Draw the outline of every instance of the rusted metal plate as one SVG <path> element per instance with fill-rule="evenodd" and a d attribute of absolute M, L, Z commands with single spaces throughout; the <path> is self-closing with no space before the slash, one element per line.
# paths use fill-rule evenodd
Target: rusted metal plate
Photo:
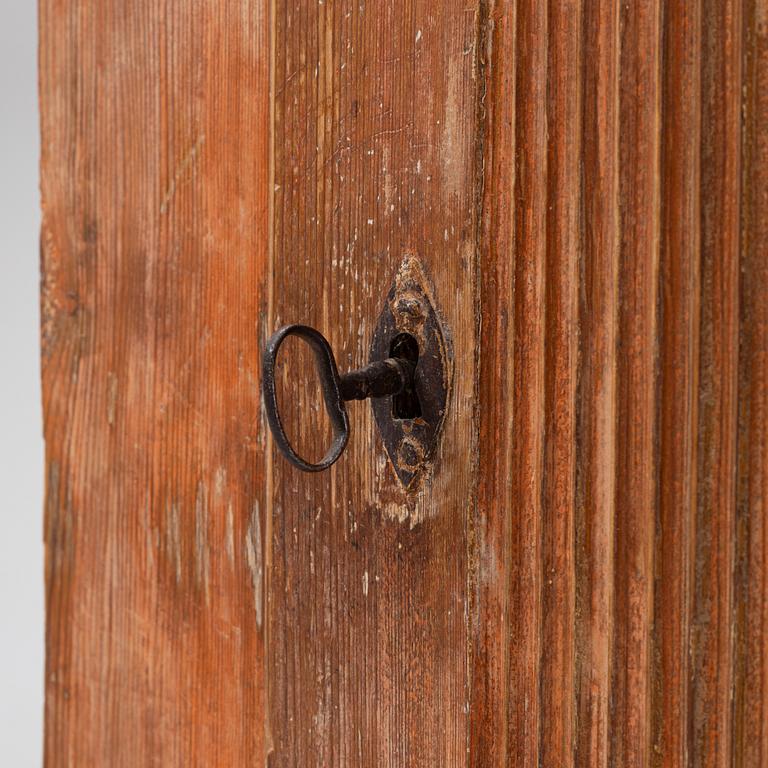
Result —
<path fill-rule="evenodd" d="M 401 263 L 374 332 L 370 353 L 371 362 L 392 357 L 409 359 L 416 364 L 413 391 L 371 400 L 377 425 L 392 466 L 401 483 L 408 489 L 416 488 L 433 458 L 446 412 L 451 376 L 451 350 L 434 305 L 428 279 L 418 259 L 410 254 Z"/>

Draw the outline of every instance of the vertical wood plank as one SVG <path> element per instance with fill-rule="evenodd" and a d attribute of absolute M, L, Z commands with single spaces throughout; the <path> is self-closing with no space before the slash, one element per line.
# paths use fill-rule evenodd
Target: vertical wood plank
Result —
<path fill-rule="evenodd" d="M 196 5 L 70 1 L 40 3 L 40 78 L 42 137 L 42 271 L 43 385 L 47 472 L 45 538 L 47 587 L 45 765 L 243 765 L 264 754 L 262 540 L 263 460 L 258 401 L 259 314 L 263 298 L 267 212 L 268 21 L 266 4 L 206 2 Z"/>
<path fill-rule="evenodd" d="M 614 544 L 617 443 L 616 361 L 617 341 L 619 241 L 619 8 L 613 0 L 586 0 L 584 9 L 583 78 L 583 258 L 579 277 L 580 307 L 579 311 L 580 357 L 578 392 L 578 431 L 576 539 L 577 561 L 576 621 L 577 663 L 576 681 L 577 719 L 575 758 L 577 766 L 609 767 L 609 738 L 614 722 L 610 713 L 613 641 L 612 630 L 614 573 Z"/>
<path fill-rule="evenodd" d="M 270 726 L 274 748 L 271 766 L 414 766 L 461 765 L 466 761 L 469 688 L 468 655 L 469 536 L 476 440 L 474 432 L 477 216 L 478 2 L 410 0 L 400 3 L 290 1 L 275 4 L 274 233 L 270 326 L 299 321 L 318 327 L 330 339 L 342 370 L 365 364 L 375 324 L 401 261 L 408 253 L 419 257 L 434 284 L 434 299 L 451 340 L 453 373 L 450 406 L 433 474 L 416 490 L 405 494 L 388 463 L 367 403 L 349 404 L 352 437 L 345 455 L 329 472 L 319 476 L 300 475 L 277 456 L 273 459 L 270 498 Z M 325 433 L 312 391 L 302 385 L 308 368 L 297 355 L 287 360 L 284 386 L 290 426 L 302 450 L 320 453 Z"/>
<path fill-rule="evenodd" d="M 545 328 L 544 447 L 542 487 L 542 578 L 541 745 L 540 762 L 545 765 L 570 766 L 574 760 L 575 568 L 574 537 L 575 529 L 576 407 L 578 303 L 578 269 L 581 240 L 580 194 L 581 118 L 581 56 L 582 2 L 572 2 L 550 1 L 548 11 L 547 138 L 547 200 L 545 282 L 546 324 Z"/>
<path fill-rule="evenodd" d="M 510 473 L 513 526 L 507 552 L 510 572 L 510 622 L 508 690 L 517 692 L 508 703 L 508 743 L 506 760 L 522 766 L 536 766 L 540 762 L 541 710 L 540 685 L 542 598 L 542 488 L 544 437 L 545 273 L 547 236 L 547 107 L 548 17 L 546 4 L 531 0 L 523 0 L 516 4 L 515 120 L 515 254 L 513 286 L 514 318 L 511 355 L 514 375 L 512 392 L 514 419 Z"/>
<path fill-rule="evenodd" d="M 475 768 L 491 765 L 506 765 L 510 747 L 508 723 L 512 701 L 508 694 L 512 613 L 510 542 L 514 528 L 512 460 L 515 402 L 507 387 L 500 387 L 498 382 L 514 382 L 515 360 L 508 347 L 514 332 L 515 212 L 515 78 L 515 43 L 517 31 L 515 3 L 502 1 L 491 4 L 481 27 L 480 70 L 483 76 L 483 95 L 479 117 L 483 155 L 482 217 L 479 244 L 479 289 L 482 337 L 478 366 L 478 429 L 477 500 L 472 534 L 476 561 L 472 572 L 476 586 L 469 595 L 477 595 L 472 606 L 472 635 L 469 764 Z"/>
<path fill-rule="evenodd" d="M 768 4 L 763 0 L 753 0 L 744 5 L 744 109 L 743 136 L 741 268 L 740 283 L 739 446 L 736 572 L 734 621 L 736 634 L 734 696 L 734 730 L 733 761 L 735 765 L 758 766 L 768 762 L 768 649 L 768 483 L 768 226 L 765 215 L 768 204 L 768 16 Z"/>
<path fill-rule="evenodd" d="M 664 4 L 663 94 L 661 134 L 661 228 L 659 288 L 659 334 L 658 435 L 659 455 L 656 542 L 653 696 L 653 759 L 655 765 L 684 767 L 690 765 L 690 655 L 696 495 L 696 452 L 699 348 L 700 190 L 701 116 L 701 8 L 698 2 Z"/>
<path fill-rule="evenodd" d="M 737 405 L 741 156 L 741 3 L 737 0 L 716 3 L 705 0 L 702 6 L 702 40 L 701 273 L 701 342 L 699 398 L 695 585 L 693 599 L 692 717 L 693 721 L 691 761 L 694 766 L 727 766 L 732 761 L 732 717 L 733 649 L 732 616 L 736 492 Z"/>
<path fill-rule="evenodd" d="M 660 2 L 651 2 L 621 6 L 621 52 L 620 131 L 622 138 L 620 157 L 621 251 L 618 325 L 619 341 L 617 396 L 618 400 L 615 544 L 616 571 L 614 613 L 613 702 L 614 723 L 609 764 L 622 768 L 647 766 L 650 761 L 651 633 L 653 618 L 653 552 L 655 493 L 655 361 L 659 226 L 659 206 Z"/>

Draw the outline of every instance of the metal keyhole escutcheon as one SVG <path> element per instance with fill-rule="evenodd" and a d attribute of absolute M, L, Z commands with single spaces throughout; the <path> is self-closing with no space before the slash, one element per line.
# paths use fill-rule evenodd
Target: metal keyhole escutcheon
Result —
<path fill-rule="evenodd" d="M 371 398 L 375 418 L 382 441 L 396 475 L 405 488 L 410 488 L 432 458 L 446 412 L 450 377 L 450 350 L 430 297 L 431 291 L 419 261 L 410 255 L 403 260 L 377 323 L 371 346 L 369 364 L 362 368 L 340 375 L 333 352 L 326 338 L 317 329 L 301 324 L 286 325 L 275 332 L 268 341 L 263 356 L 262 377 L 263 397 L 267 418 L 278 449 L 296 467 L 309 473 L 328 469 L 343 453 L 349 438 L 349 422 L 345 402 Z M 311 348 L 333 434 L 330 446 L 321 460 L 315 464 L 297 454 L 285 432 L 278 405 L 275 376 L 277 358 L 280 347 L 288 336 L 298 336 Z"/>

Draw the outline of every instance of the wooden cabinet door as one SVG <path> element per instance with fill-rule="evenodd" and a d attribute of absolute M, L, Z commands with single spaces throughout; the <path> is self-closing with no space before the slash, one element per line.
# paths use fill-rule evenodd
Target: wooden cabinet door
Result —
<path fill-rule="evenodd" d="M 47 600 L 45 758 L 47 766 L 591 766 L 765 766 L 768 762 L 768 229 L 768 3 L 764 0 L 216 0 L 40 0 L 40 68 L 42 128 L 42 345 L 47 478 L 45 523 Z M 342 459 L 326 473 L 301 474 L 274 451 L 260 399 L 260 355 L 266 339 L 278 325 L 300 321 L 325 333 L 343 369 L 363 365 L 388 291 L 404 258 L 419 259 L 448 341 L 451 389 L 440 443 L 418 485 L 404 490 L 392 469 L 367 403 L 349 405 L 352 439 Z M 320 455 L 327 436 L 309 358 L 291 347 L 280 386 L 291 411 L 287 426 L 304 451 Z"/>

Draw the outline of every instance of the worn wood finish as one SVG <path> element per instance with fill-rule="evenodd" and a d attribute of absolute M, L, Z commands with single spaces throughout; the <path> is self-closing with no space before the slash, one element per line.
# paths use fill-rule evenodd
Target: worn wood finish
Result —
<path fill-rule="evenodd" d="M 479 245 L 481 337 L 478 383 L 480 444 L 475 546 L 477 580 L 469 743 L 471 765 L 574 765 L 607 766 L 762 765 L 768 697 L 761 681 L 765 674 L 764 505 L 763 334 L 765 239 L 755 218 L 766 193 L 761 151 L 765 143 L 760 88 L 765 58 L 765 8 L 758 2 L 538 3 L 490 2 L 481 50 L 484 192 Z M 569 212 L 574 199 L 581 205 L 574 236 Z M 510 395 L 493 386 L 503 378 L 516 382 Z M 572 280 L 579 305 L 575 316 L 568 298 Z"/>
<path fill-rule="evenodd" d="M 279 3 L 275 5 L 274 128 L 274 228 L 270 320 L 272 326 L 299 320 L 317 326 L 332 342 L 341 368 L 364 364 L 376 322 L 400 263 L 408 253 L 419 257 L 434 285 L 434 304 L 442 315 L 453 345 L 453 384 L 438 462 L 432 480 L 407 499 L 389 465 L 367 404 L 351 404 L 352 441 L 341 461 L 326 475 L 299 475 L 279 458 L 273 461 L 270 487 L 269 724 L 274 750 L 270 765 L 457 765 L 466 757 L 468 677 L 467 672 L 468 528 L 471 510 L 475 339 L 476 176 L 475 167 L 477 80 L 475 75 L 478 10 L 476 3 L 414 0 L 402 3 Z M 305 451 L 320 453 L 327 436 L 298 377 L 289 376 L 284 388 L 286 402 L 292 402 L 291 428 Z"/>
<path fill-rule="evenodd" d="M 579 365 L 577 399 L 578 445 L 575 536 L 576 554 L 576 635 L 577 651 L 575 763 L 608 768 L 611 719 L 612 622 L 615 554 L 614 549 L 617 436 L 615 430 L 617 373 L 615 361 L 617 336 L 619 242 L 619 18 L 618 5 L 608 0 L 590 0 L 584 7 L 583 188 L 592 190 L 582 201 L 582 253 L 580 262 Z"/>
<path fill-rule="evenodd" d="M 541 732 L 548 735 L 541 740 L 540 762 L 544 765 L 563 765 L 572 759 L 575 732 L 575 696 L 562 696 L 561 689 L 573 690 L 575 679 L 575 512 L 577 351 L 580 236 L 580 202 L 582 86 L 582 2 L 567 0 L 549 6 L 547 114 L 548 131 L 545 296 L 545 348 L 544 435 L 542 514 L 542 607 Z"/>
<path fill-rule="evenodd" d="M 619 172 L 620 232 L 619 302 L 617 325 L 617 450 L 615 528 L 614 548 L 617 565 L 615 572 L 613 630 L 612 718 L 622 726 L 612 728 L 609 762 L 612 766 L 640 768 L 650 761 L 651 648 L 655 480 L 655 403 L 659 217 L 660 19 L 660 1 L 622 5 L 619 110 L 620 133 Z"/>
<path fill-rule="evenodd" d="M 766 648 L 768 633 L 768 483 L 768 221 L 763 213 L 768 205 L 768 25 L 768 1 L 753 0 L 744 5 L 744 86 L 745 114 L 742 137 L 742 209 L 740 300 L 738 471 L 734 601 L 734 647 L 733 762 L 738 765 L 756 766 L 768 763 L 768 654 Z"/>
<path fill-rule="evenodd" d="M 512 531 L 512 497 L 513 479 L 511 475 L 514 398 L 496 385 L 499 379 L 514 383 L 516 365 L 508 343 L 515 329 L 511 288 L 514 282 L 515 199 L 516 195 L 515 134 L 509 128 L 514 125 L 516 112 L 514 55 L 517 33 L 516 17 L 509 5 L 496 5 L 481 28 L 479 64 L 483 94 L 479 116 L 483 125 L 482 160 L 484 169 L 481 228 L 479 232 L 479 269 L 484 278 L 479 286 L 482 337 L 485 353 L 479 360 L 477 401 L 482 402 L 484 417 L 480 430 L 476 500 L 477 513 L 471 518 L 470 543 L 476 554 L 474 600 L 470 614 L 473 652 L 470 674 L 470 710 L 474 716 L 469 735 L 469 764 L 474 767 L 505 764 L 510 746 L 508 720 L 510 711 L 506 694 L 509 671 L 510 634 L 513 620 L 509 548 Z"/>
<path fill-rule="evenodd" d="M 699 413 L 698 422 L 696 539 L 692 639 L 692 686 L 693 724 L 691 760 L 695 766 L 726 766 L 732 763 L 733 628 L 732 623 L 736 490 L 737 390 L 740 244 L 741 130 L 741 84 L 742 30 L 741 3 L 703 1 L 702 40 L 701 253 L 701 301 Z"/>
<path fill-rule="evenodd" d="M 258 390 L 259 316 L 264 312 L 268 233 L 268 9 L 266 4 L 207 2 L 195 5 L 107 2 L 45 2 L 40 3 L 42 128 L 43 383 L 48 474 L 45 530 L 47 591 L 45 761 L 50 766 L 245 765 L 264 752 L 263 575 L 264 435 L 259 422 Z"/>
<path fill-rule="evenodd" d="M 656 522 L 656 560 L 654 589 L 653 764 L 684 767 L 690 765 L 690 644 L 696 499 L 696 469 L 699 351 L 700 242 L 701 80 L 701 6 L 700 2 L 667 4 L 664 8 L 663 91 L 661 137 L 661 220 L 659 309 L 658 448 L 658 494 Z"/>
<path fill-rule="evenodd" d="M 43 346 L 47 481 L 47 607 L 46 761 L 48 765 L 493 766 L 762 766 L 768 759 L 768 545 L 766 519 L 768 475 L 768 6 L 765 0 L 518 0 L 231 3 L 209 0 L 197 5 L 42 0 L 41 11 Z M 301 475 L 271 451 L 258 401 L 258 354 L 266 334 L 284 322 L 307 322 L 328 335 L 342 369 L 364 364 L 383 300 L 405 255 L 421 259 L 452 345 L 452 392 L 442 441 L 431 475 L 406 494 L 388 464 L 368 404 L 351 403 L 352 438 L 345 456 L 324 475 Z M 308 455 L 320 456 L 328 434 L 305 348 L 287 343 L 278 378 L 289 433 Z"/>

